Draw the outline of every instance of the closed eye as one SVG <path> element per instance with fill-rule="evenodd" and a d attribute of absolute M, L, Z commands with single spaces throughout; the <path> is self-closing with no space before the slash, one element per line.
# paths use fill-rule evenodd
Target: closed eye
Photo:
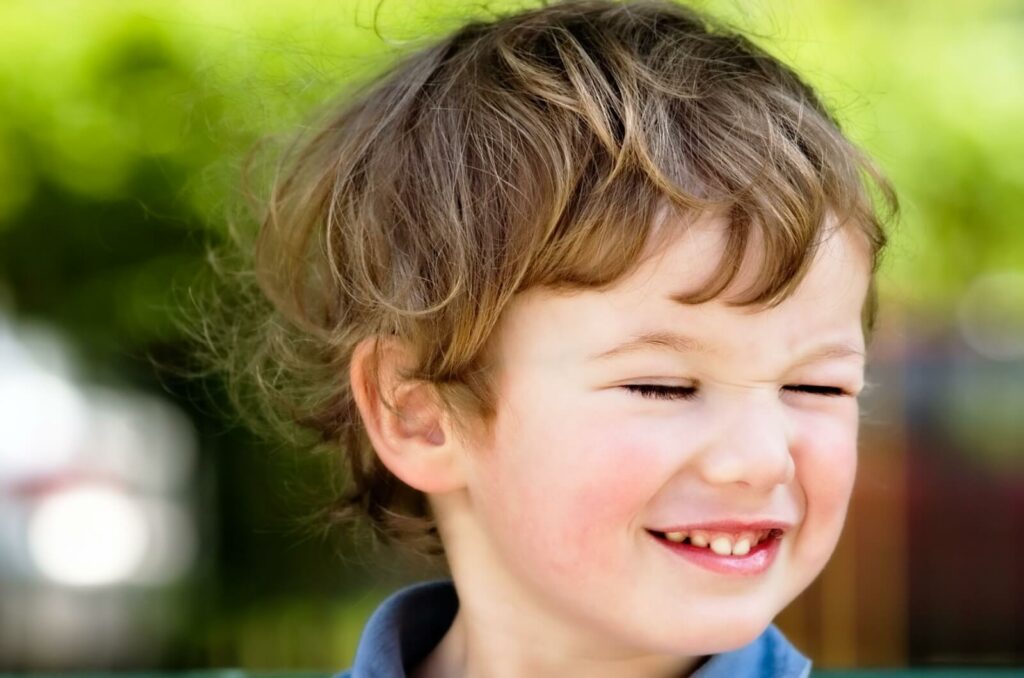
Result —
<path fill-rule="evenodd" d="M 685 387 L 656 384 L 629 384 L 622 387 L 628 391 L 637 393 L 643 397 L 656 399 L 673 400 L 687 400 L 695 397 L 697 388 L 693 387 Z"/>
<path fill-rule="evenodd" d="M 831 396 L 831 397 L 849 395 L 847 391 L 838 387 L 810 385 L 786 385 L 783 390 L 788 390 L 816 395 Z"/>
<path fill-rule="evenodd" d="M 647 398 L 669 400 L 688 400 L 696 397 L 697 389 L 693 387 L 686 387 L 655 384 L 627 384 L 622 387 L 628 391 L 635 393 Z M 782 388 L 789 391 L 829 397 L 837 397 L 851 395 L 846 390 L 838 387 L 811 385 L 787 385 Z"/>

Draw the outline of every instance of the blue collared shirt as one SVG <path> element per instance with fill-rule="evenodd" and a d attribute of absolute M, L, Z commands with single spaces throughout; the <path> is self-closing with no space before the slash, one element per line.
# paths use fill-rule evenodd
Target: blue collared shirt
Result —
<path fill-rule="evenodd" d="M 370 617 L 362 633 L 352 668 L 339 674 L 334 678 L 405 678 L 408 671 L 419 664 L 438 645 L 453 621 L 458 609 L 458 600 L 452 581 L 445 580 L 417 584 L 400 590 L 383 602 Z M 794 648 L 775 625 L 770 625 L 757 639 L 739 649 L 714 655 L 692 674 L 690 678 L 805 678 L 810 675 L 811 661 Z"/>

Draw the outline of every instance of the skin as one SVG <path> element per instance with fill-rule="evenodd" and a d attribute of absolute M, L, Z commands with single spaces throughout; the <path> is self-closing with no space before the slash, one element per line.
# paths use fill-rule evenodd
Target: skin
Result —
<path fill-rule="evenodd" d="M 668 297 L 701 285 L 713 271 L 725 244 L 724 220 L 708 215 L 688 226 L 678 238 L 609 290 L 563 294 L 537 289 L 522 293 L 507 310 L 498 329 L 499 401 L 493 437 L 484 442 L 456 436 L 447 418 L 412 388 L 401 397 L 404 415 L 389 422 L 355 368 L 352 379 L 374 445 L 386 465 L 404 481 L 429 493 L 460 600 L 460 611 L 443 641 L 416 671 L 415 676 L 686 676 L 711 655 L 749 644 L 821 572 L 839 540 L 856 474 L 859 391 L 863 388 L 864 342 L 860 319 L 870 276 L 866 246 L 848 229 L 839 230 L 822 244 L 809 272 L 794 294 L 774 309 L 732 308 L 722 301 L 744 290 L 754 275 L 761 245 L 754 240 L 738 277 L 719 299 L 691 307 Z M 645 528 L 761 516 L 791 521 L 774 564 L 763 575 L 744 577 L 709 572 L 678 557 L 654 539 Z M 591 359 L 644 331 L 680 332 L 706 343 L 714 353 L 684 352 L 655 345 L 604 359 Z M 655 399 L 624 388 L 635 383 L 695 388 L 692 399 Z M 844 341 L 862 354 L 800 361 L 810 349 Z M 828 386 L 842 395 L 799 391 L 803 385 Z"/>

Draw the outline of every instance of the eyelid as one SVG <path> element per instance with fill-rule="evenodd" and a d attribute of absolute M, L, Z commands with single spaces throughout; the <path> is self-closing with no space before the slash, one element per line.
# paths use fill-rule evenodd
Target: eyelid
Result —
<path fill-rule="evenodd" d="M 698 388 L 694 386 L 684 386 L 649 383 L 634 383 L 621 385 L 623 389 L 649 399 L 674 400 L 688 400 L 696 397 Z M 845 388 L 838 386 L 811 384 L 791 384 L 783 386 L 781 390 L 799 393 L 807 395 L 833 398 L 854 396 L 855 394 Z"/>
<path fill-rule="evenodd" d="M 783 387 L 783 390 L 789 390 L 804 393 L 811 395 L 819 395 L 829 397 L 838 397 L 852 395 L 849 391 L 844 388 L 837 386 L 809 384 L 791 384 Z"/>
<path fill-rule="evenodd" d="M 645 383 L 622 384 L 621 388 L 645 398 L 659 400 L 689 400 L 696 396 L 697 388 L 694 386 L 684 386 L 663 384 Z"/>

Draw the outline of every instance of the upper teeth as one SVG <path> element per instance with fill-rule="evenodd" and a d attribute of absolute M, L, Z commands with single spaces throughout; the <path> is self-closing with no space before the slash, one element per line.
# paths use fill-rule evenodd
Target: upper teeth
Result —
<path fill-rule="evenodd" d="M 691 545 L 699 547 L 709 547 L 716 554 L 725 556 L 729 555 L 738 556 L 746 555 L 752 547 L 764 540 L 770 534 L 772 530 L 764 530 L 756 532 L 749 531 L 736 534 L 712 533 L 696 530 L 689 532 L 669 532 L 665 534 L 666 539 L 673 542 L 680 543 L 688 538 Z"/>

